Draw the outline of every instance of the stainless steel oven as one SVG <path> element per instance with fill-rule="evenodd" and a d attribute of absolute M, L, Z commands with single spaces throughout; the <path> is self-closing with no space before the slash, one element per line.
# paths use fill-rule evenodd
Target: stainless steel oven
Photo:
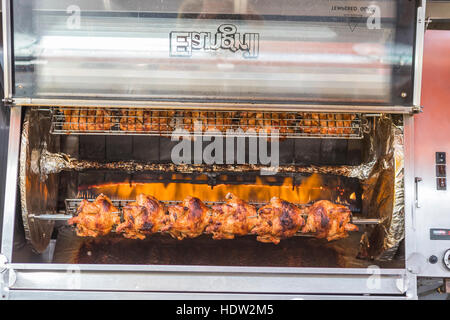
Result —
<path fill-rule="evenodd" d="M 417 295 L 417 220 L 415 207 L 414 140 L 414 118 L 421 111 L 420 96 L 426 1 L 293 1 L 244 0 L 214 1 L 203 0 L 137 1 L 3 1 L 5 107 L 10 110 L 9 141 L 0 267 L 2 278 L 2 298 L 208 298 L 315 298 L 320 297 L 416 299 Z M 213 240 L 207 233 L 192 239 L 176 240 L 162 232 L 142 240 L 128 239 L 114 233 L 93 238 L 77 236 L 67 220 L 78 214 L 81 201 L 92 201 L 101 194 L 108 196 L 119 214 L 140 194 L 152 195 L 167 205 L 179 204 L 186 196 L 196 196 L 209 207 L 225 202 L 229 191 L 259 208 L 278 196 L 305 211 L 321 199 L 349 209 L 352 223 L 358 227 L 340 240 L 329 241 L 301 232 L 277 244 L 257 242 L 253 234 L 229 240 Z"/>

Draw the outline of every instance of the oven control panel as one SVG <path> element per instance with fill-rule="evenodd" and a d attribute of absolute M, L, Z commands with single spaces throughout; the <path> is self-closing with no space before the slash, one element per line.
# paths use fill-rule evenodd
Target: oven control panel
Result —
<path fill-rule="evenodd" d="M 437 186 L 437 190 L 447 190 L 446 168 L 446 152 L 436 152 L 436 172 Z"/>

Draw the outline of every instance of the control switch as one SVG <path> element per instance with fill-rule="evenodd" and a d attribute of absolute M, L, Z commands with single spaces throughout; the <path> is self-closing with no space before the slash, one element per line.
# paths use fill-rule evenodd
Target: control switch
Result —
<path fill-rule="evenodd" d="M 445 252 L 444 257 L 444 264 L 449 271 L 450 269 L 450 249 L 449 249 Z"/>

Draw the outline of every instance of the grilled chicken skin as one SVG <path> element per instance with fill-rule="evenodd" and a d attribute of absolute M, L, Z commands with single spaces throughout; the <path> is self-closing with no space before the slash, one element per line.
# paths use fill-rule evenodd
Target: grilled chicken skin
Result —
<path fill-rule="evenodd" d="M 182 206 L 178 205 L 169 206 L 168 211 L 169 213 L 168 222 L 162 231 L 167 231 L 173 237 L 179 240 L 183 240 L 185 238 L 194 238 L 200 236 L 207 226 L 209 217 L 210 210 L 200 199 L 188 196 L 183 202 Z"/>
<path fill-rule="evenodd" d="M 346 238 L 349 231 L 358 231 L 358 227 L 350 223 L 351 219 L 351 212 L 346 206 L 338 205 L 326 200 L 322 200 L 315 203 L 309 208 L 307 222 L 305 226 L 301 231 L 305 233 L 314 233 L 316 238 L 325 238 L 330 241 Z"/>
<path fill-rule="evenodd" d="M 247 235 L 255 223 L 257 212 L 255 207 L 240 199 L 233 194 L 230 193 L 225 197 L 229 200 L 224 204 L 213 206 L 212 215 L 209 219 L 209 224 L 205 232 L 212 234 L 214 240 L 227 239 L 233 239 L 237 236 Z"/>
<path fill-rule="evenodd" d="M 96 198 L 95 202 L 88 202 L 87 200 L 83 200 L 79 206 L 77 215 L 69 220 L 68 223 L 77 225 L 76 230 L 78 236 L 87 237 L 94 237 L 103 236 L 109 234 L 115 225 L 119 224 L 120 222 L 119 210 L 114 206 L 109 198 L 102 194 Z"/>
<path fill-rule="evenodd" d="M 257 220 L 254 227 L 252 228 L 251 233 L 257 235 L 257 240 L 261 242 L 271 242 L 275 244 L 279 243 L 281 239 L 294 236 L 297 231 L 304 226 L 305 222 L 302 216 L 302 210 L 296 206 L 288 202 L 275 197 L 271 199 L 269 204 L 259 209 Z"/>
<path fill-rule="evenodd" d="M 167 218 L 165 206 L 154 197 L 141 194 L 137 196 L 136 201 L 123 208 L 123 216 L 125 221 L 116 228 L 116 232 L 122 232 L 124 237 L 132 239 L 139 239 L 144 240 L 146 236 L 160 231 L 165 225 Z"/>

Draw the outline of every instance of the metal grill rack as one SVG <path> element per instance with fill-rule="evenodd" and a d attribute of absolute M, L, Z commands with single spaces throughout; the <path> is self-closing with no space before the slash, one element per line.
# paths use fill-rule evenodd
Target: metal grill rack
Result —
<path fill-rule="evenodd" d="M 98 108 L 56 107 L 51 109 L 52 115 L 51 133 L 58 135 L 132 135 L 155 136 L 171 136 L 175 134 L 179 136 L 216 136 L 222 134 L 237 137 L 260 137 L 266 135 L 270 138 L 323 138 L 346 139 L 362 139 L 368 127 L 368 120 L 359 113 L 321 113 L 287 112 L 209 111 L 189 110 L 160 110 L 137 108 Z"/>

